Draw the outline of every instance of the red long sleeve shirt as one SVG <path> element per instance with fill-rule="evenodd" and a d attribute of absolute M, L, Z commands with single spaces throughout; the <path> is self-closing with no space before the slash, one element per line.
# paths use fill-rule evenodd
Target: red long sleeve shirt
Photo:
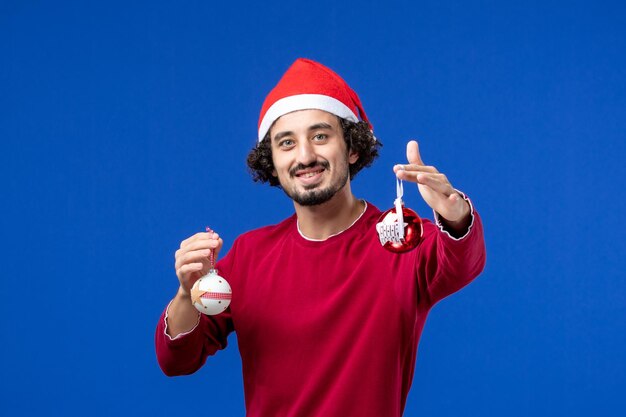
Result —
<path fill-rule="evenodd" d="M 429 310 L 439 300 L 463 287 L 482 271 L 485 261 L 485 249 L 480 218 L 472 209 L 472 223 L 467 234 L 458 240 L 428 221 L 424 220 L 424 239 L 416 249 L 402 254 L 394 254 L 382 248 L 375 229 L 381 211 L 369 204 L 363 215 L 349 229 L 324 241 L 308 241 L 298 232 L 295 215 L 278 224 L 251 231 L 238 238 L 227 255 L 218 264 L 219 271 L 231 284 L 233 296 L 229 310 L 217 316 L 201 316 L 198 325 L 190 332 L 172 339 L 166 333 L 166 310 L 162 316 L 156 330 L 156 347 L 159 364 L 167 376 L 193 373 L 204 364 L 206 357 L 225 347 L 228 334 L 236 330 L 242 362 L 246 408 L 248 417 L 290 417 L 401 416 L 412 381 L 419 339 Z"/>

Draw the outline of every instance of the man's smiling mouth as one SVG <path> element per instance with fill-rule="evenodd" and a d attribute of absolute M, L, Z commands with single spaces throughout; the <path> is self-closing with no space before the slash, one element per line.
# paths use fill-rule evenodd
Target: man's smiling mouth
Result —
<path fill-rule="evenodd" d="M 317 175 L 322 173 L 325 169 L 322 167 L 316 167 L 318 168 L 302 171 L 300 171 L 296 172 L 295 176 L 299 178 L 311 178 Z"/>
<path fill-rule="evenodd" d="M 307 166 L 302 164 L 299 164 L 291 169 L 288 173 L 293 177 L 304 179 L 312 178 L 320 174 L 329 169 L 330 165 L 327 161 L 317 161 Z"/>

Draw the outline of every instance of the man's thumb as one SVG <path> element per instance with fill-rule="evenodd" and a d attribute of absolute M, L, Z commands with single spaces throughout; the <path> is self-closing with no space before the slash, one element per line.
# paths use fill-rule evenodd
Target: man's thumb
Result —
<path fill-rule="evenodd" d="M 410 164 L 424 165 L 420 155 L 418 141 L 412 140 L 408 142 L 406 150 L 407 159 Z"/>

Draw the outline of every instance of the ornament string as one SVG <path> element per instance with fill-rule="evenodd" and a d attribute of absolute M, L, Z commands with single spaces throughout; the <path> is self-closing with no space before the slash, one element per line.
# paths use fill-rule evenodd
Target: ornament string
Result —
<path fill-rule="evenodd" d="M 402 196 L 403 198 L 403 180 L 395 178 L 397 182 L 396 185 L 397 197 L 394 202 L 397 216 L 398 220 L 398 230 L 400 239 L 404 239 L 404 219 L 402 207 L 403 203 Z"/>
<path fill-rule="evenodd" d="M 209 264 L 210 268 L 209 272 L 214 271 L 215 269 L 215 257 L 214 253 L 215 249 L 211 249 L 209 255 Z M 214 233 L 214 232 L 211 228 L 207 226 L 206 228 L 206 232 L 209 233 Z"/>

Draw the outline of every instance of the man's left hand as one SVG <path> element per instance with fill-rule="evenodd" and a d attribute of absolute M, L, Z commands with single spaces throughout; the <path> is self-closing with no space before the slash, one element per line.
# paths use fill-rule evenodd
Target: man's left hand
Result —
<path fill-rule="evenodd" d="M 429 206 L 442 217 L 446 225 L 456 231 L 462 231 L 467 229 L 471 220 L 470 215 L 470 206 L 456 190 L 452 186 L 445 175 L 441 173 L 433 166 L 428 166 L 423 163 L 419 150 L 418 142 L 414 141 L 410 141 L 407 145 L 407 156 L 408 164 L 400 165 L 395 165 L 393 169 L 398 179 L 416 183 L 422 197 Z"/>

